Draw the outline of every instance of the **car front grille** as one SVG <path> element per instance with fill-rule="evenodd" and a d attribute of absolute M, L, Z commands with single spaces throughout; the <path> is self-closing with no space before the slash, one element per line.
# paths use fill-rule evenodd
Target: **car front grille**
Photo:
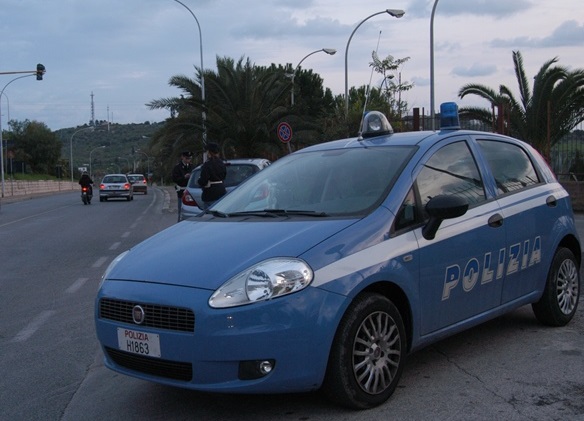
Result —
<path fill-rule="evenodd" d="M 192 364 L 183 362 L 178 362 L 149 357 L 133 354 L 107 347 L 105 347 L 106 354 L 118 365 L 127 369 L 142 373 L 175 380 L 188 381 L 192 380 Z"/>
<path fill-rule="evenodd" d="M 184 308 L 173 307 L 156 305 L 102 298 L 99 304 L 99 318 L 106 319 L 126 323 L 142 327 L 148 327 L 185 332 L 194 332 L 195 317 L 192 310 Z M 138 305 L 144 310 L 145 318 L 142 324 L 137 325 L 134 321 L 132 316 L 134 307 Z"/>

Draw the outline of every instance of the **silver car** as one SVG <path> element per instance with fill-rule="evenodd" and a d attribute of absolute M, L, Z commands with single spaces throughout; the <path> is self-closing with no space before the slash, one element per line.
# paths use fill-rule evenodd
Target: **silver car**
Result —
<path fill-rule="evenodd" d="M 99 187 L 99 194 L 100 202 L 106 201 L 113 198 L 123 198 L 129 201 L 133 200 L 133 192 L 132 185 L 125 174 L 108 174 L 103 177 Z"/>
<path fill-rule="evenodd" d="M 237 159 L 225 161 L 227 172 L 226 178 L 224 182 L 226 189 L 228 193 L 247 178 L 272 164 L 268 159 Z M 201 165 L 194 169 L 182 198 L 181 215 L 181 220 L 199 214 L 202 210 L 202 190 L 196 181 L 200 178 Z"/>
<path fill-rule="evenodd" d="M 138 193 L 139 192 L 144 194 L 148 194 L 148 187 L 146 177 L 142 174 L 128 174 L 127 176 L 129 180 L 132 184 L 132 189 L 134 193 Z"/>

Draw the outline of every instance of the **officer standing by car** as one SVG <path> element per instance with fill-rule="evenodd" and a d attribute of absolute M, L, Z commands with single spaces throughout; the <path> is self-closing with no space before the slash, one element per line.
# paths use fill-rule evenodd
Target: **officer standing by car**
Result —
<path fill-rule="evenodd" d="M 219 155 L 219 144 L 211 142 L 207 144 L 205 149 L 208 154 L 208 158 L 201 168 L 200 177 L 197 181 L 198 185 L 202 188 L 202 198 L 205 209 L 212 205 L 212 203 L 216 201 L 223 196 L 226 192 L 224 181 L 226 177 L 226 168 L 225 164 Z"/>
<path fill-rule="evenodd" d="M 192 159 L 193 155 L 191 151 L 184 151 L 181 155 L 181 159 L 174 167 L 172 171 L 172 181 L 176 184 L 175 188 L 177 193 L 178 201 L 178 221 L 180 221 L 181 207 L 181 201 L 183 193 L 188 183 L 189 178 L 194 167 L 192 163 Z"/>

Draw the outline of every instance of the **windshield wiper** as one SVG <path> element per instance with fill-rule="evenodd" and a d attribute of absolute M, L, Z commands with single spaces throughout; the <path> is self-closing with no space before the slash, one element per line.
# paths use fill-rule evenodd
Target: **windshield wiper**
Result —
<path fill-rule="evenodd" d="M 230 216 L 229 215 L 219 211 L 207 209 L 208 210 L 204 210 L 203 214 L 210 214 L 216 217 L 226 218 Z"/>
<path fill-rule="evenodd" d="M 253 211 L 247 211 L 235 212 L 227 214 L 223 214 L 227 217 L 252 216 L 265 217 L 276 217 L 279 215 L 275 215 L 267 212 L 263 210 L 255 210 Z"/>
<path fill-rule="evenodd" d="M 321 217 L 325 217 L 329 215 L 325 212 L 320 212 L 309 210 L 298 210 L 276 209 L 264 209 L 264 212 L 280 216 L 306 216 Z"/>

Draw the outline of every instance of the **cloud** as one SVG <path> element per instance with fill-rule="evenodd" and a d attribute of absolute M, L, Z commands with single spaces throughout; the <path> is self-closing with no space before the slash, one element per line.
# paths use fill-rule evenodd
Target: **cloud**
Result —
<path fill-rule="evenodd" d="M 482 16 L 489 16 L 497 18 L 504 18 L 525 12 L 533 6 L 533 2 L 526 0 L 466 0 L 452 1 L 444 0 L 436 5 L 435 16 L 439 14 L 445 16 L 473 15 Z M 433 0 L 412 0 L 406 8 L 406 15 L 411 17 L 420 18 L 425 18 L 430 16 L 433 7 L 435 3 Z"/>
<path fill-rule="evenodd" d="M 570 20 L 565 22 L 555 29 L 550 36 L 539 38 L 522 36 L 507 40 L 499 38 L 494 39 L 490 44 L 493 48 L 515 48 L 528 47 L 532 48 L 551 47 L 581 47 L 584 39 L 584 24 L 580 24 L 574 20 Z"/>
<path fill-rule="evenodd" d="M 495 73 L 497 69 L 496 65 L 483 64 L 479 64 L 475 63 L 469 67 L 458 66 L 453 68 L 451 74 L 462 77 L 482 77 L 491 75 Z"/>

